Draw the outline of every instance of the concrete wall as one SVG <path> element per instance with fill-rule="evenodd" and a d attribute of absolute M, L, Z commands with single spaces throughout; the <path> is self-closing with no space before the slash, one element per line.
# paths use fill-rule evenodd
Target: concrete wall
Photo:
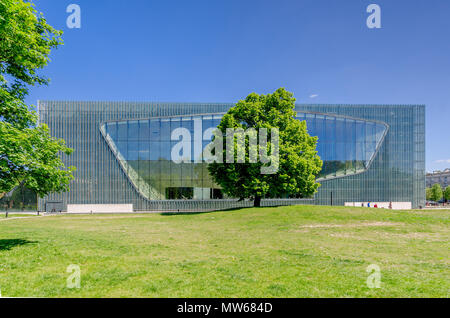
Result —
<path fill-rule="evenodd" d="M 397 210 L 403 210 L 412 209 L 412 203 L 410 202 L 392 202 L 392 209 Z M 375 204 L 376 204 L 378 208 L 384 208 L 389 209 L 390 202 L 370 202 L 370 208 L 374 208 Z M 368 202 L 345 202 L 345 206 L 354 207 L 362 207 L 362 204 L 365 208 L 366 207 L 368 206 Z"/>
<path fill-rule="evenodd" d="M 124 213 L 133 212 L 133 204 L 67 204 L 67 212 L 70 213 Z"/>

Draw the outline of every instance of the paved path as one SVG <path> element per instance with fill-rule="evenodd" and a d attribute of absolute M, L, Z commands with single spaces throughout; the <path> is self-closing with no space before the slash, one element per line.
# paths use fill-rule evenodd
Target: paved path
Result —
<path fill-rule="evenodd" d="M 18 219 L 27 219 L 34 218 L 42 216 L 42 217 L 46 216 L 49 217 L 47 216 L 51 216 L 53 215 L 40 214 L 39 216 L 35 216 L 19 217 L 12 217 L 4 218 L 6 217 L 0 218 L 0 222 L 3 221 L 13 220 Z"/>

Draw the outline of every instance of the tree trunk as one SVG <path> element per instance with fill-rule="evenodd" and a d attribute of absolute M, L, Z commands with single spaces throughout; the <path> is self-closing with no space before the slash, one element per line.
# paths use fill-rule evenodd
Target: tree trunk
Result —
<path fill-rule="evenodd" d="M 257 195 L 256 195 L 254 199 L 254 207 L 260 207 L 261 205 L 261 197 Z"/>

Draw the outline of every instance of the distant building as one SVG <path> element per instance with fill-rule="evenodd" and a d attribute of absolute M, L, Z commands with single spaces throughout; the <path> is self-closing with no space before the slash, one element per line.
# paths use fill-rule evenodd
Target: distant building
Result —
<path fill-rule="evenodd" d="M 442 188 L 445 188 L 450 185 L 450 169 L 448 168 L 442 171 L 435 171 L 431 173 L 427 173 L 426 176 L 426 187 L 430 187 L 437 183 L 440 184 Z"/>

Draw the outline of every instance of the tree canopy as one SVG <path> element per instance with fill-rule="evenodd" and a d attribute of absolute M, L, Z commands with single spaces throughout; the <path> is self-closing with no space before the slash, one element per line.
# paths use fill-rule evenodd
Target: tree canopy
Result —
<path fill-rule="evenodd" d="M 0 0 L 0 197 L 11 190 L 19 184 L 25 185 L 30 189 L 43 196 L 51 192 L 67 190 L 69 182 L 72 178 L 73 167 L 65 168 L 63 163 L 59 157 L 59 153 L 71 154 L 72 150 L 68 148 L 63 140 L 51 137 L 47 125 L 37 124 L 37 115 L 32 106 L 28 106 L 24 101 L 30 86 L 49 84 L 49 79 L 38 72 L 48 64 L 51 50 L 62 44 L 61 31 L 56 30 L 48 24 L 42 14 L 38 13 L 30 1 L 16 0 Z"/>
<path fill-rule="evenodd" d="M 440 184 L 436 183 L 431 187 L 429 195 L 430 200 L 434 201 L 438 201 L 443 198 L 443 193 L 442 188 Z"/>
<path fill-rule="evenodd" d="M 432 196 L 431 187 L 427 187 L 426 190 L 426 199 L 427 201 L 431 201 L 432 200 L 431 198 Z"/>
<path fill-rule="evenodd" d="M 311 197 L 317 190 L 320 184 L 315 181 L 322 167 L 322 162 L 316 152 L 317 138 L 308 135 L 306 122 L 295 119 L 295 99 L 292 94 L 281 87 L 272 94 L 260 95 L 253 93 L 247 96 L 245 100 L 241 100 L 224 115 L 218 128 L 223 135 L 216 135 L 214 139 L 223 138 L 222 144 L 226 144 L 227 129 L 233 128 L 245 131 L 253 130 L 261 136 L 261 131 L 266 130 L 269 137 L 275 130 L 278 135 L 278 140 L 269 140 L 266 145 L 256 145 L 260 160 L 264 152 L 273 153 L 276 149 L 278 156 L 270 156 L 272 162 L 268 163 L 263 160 L 256 162 L 251 162 L 251 134 L 245 134 L 245 162 L 239 163 L 221 162 L 217 160 L 209 164 L 208 169 L 214 180 L 228 196 L 242 199 L 246 198 L 253 199 L 255 206 L 259 206 L 261 198 L 304 198 Z M 262 168 L 270 166 L 276 165 L 276 169 L 270 173 L 262 173 Z M 233 145 L 235 150 L 239 147 L 237 140 Z M 227 149 L 223 149 L 223 159 L 227 154 Z M 237 155 L 238 151 L 234 151 L 234 159 L 238 160 Z"/>
<path fill-rule="evenodd" d="M 450 201 L 450 186 L 447 186 L 444 191 L 444 198 L 446 201 Z"/>

